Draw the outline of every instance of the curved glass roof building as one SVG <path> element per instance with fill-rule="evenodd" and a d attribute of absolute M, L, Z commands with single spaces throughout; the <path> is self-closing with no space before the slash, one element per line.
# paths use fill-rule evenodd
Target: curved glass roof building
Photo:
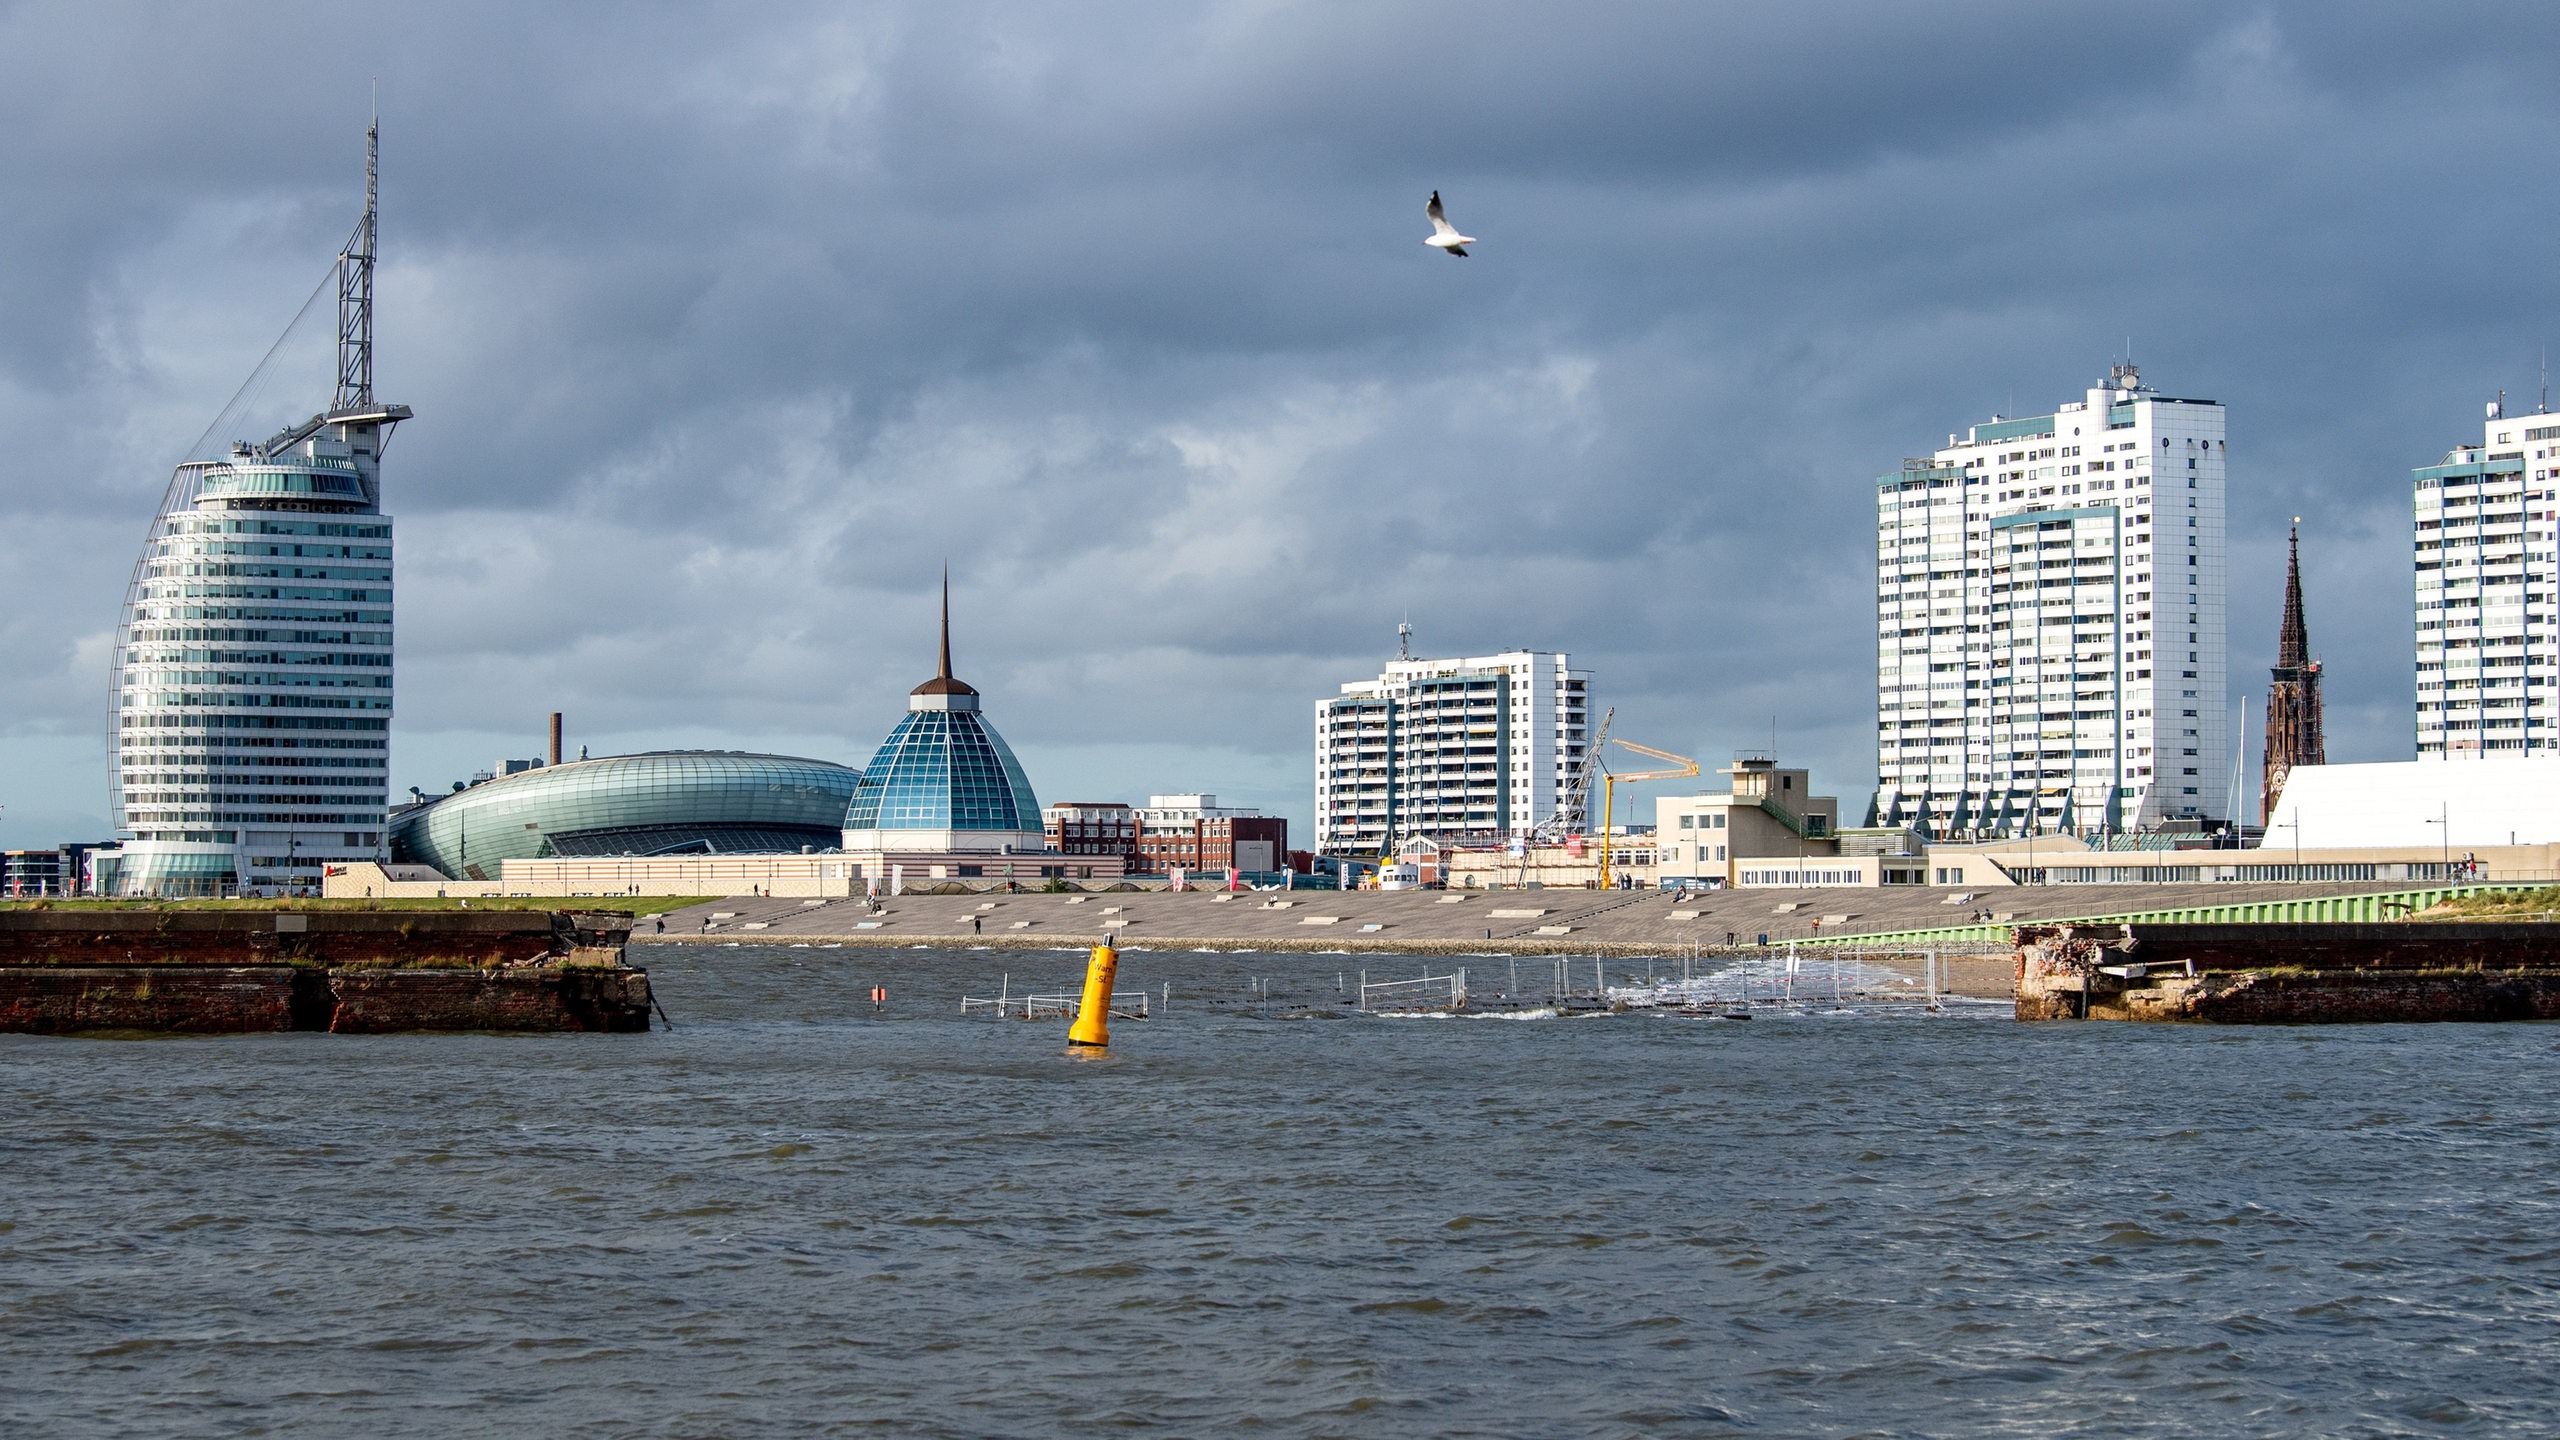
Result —
<path fill-rule="evenodd" d="M 1007 743 L 974 708 L 910 711 L 886 738 L 854 795 L 843 828 L 857 830 L 1040 832 L 1040 808 L 1029 783 Z"/>
<path fill-rule="evenodd" d="M 257 445 L 233 444 L 227 457 L 178 465 L 133 573 L 115 638 L 110 679 L 114 759 L 110 796 L 121 845 L 99 856 L 101 889 L 128 896 L 223 896 L 318 888 L 326 863 L 379 858 L 386 828 L 387 741 L 393 701 L 392 519 L 383 513 L 379 458 L 392 427 L 412 414 L 406 406 L 377 404 L 372 391 L 373 135 L 368 133 L 368 198 L 362 221 L 336 262 L 339 302 L 338 387 L 329 408 Z"/>
<path fill-rule="evenodd" d="M 907 714 L 894 727 L 863 774 L 844 823 L 844 848 L 861 852 L 1040 852 L 1045 844 L 1039 803 L 1014 753 L 981 712 L 979 692 L 951 674 L 946 579 L 939 673 L 910 692 Z"/>
<path fill-rule="evenodd" d="M 480 783 L 402 812 L 391 821 L 393 859 L 427 865 L 452 878 L 494 879 L 507 859 L 797 852 L 805 848 L 831 849 L 838 843 L 861 772 L 825 761 L 735 752 L 666 751 L 574 761 Z"/>

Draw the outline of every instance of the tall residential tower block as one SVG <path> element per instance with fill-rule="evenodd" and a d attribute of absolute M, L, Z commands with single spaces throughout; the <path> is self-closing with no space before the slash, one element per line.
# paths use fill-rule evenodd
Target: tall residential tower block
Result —
<path fill-rule="evenodd" d="M 2414 471 L 2414 512 L 2416 751 L 2421 759 L 2552 750 L 2560 742 L 2560 624 L 2554 624 L 2555 597 L 2560 595 L 2560 534 L 2555 533 L 2555 496 L 2560 496 L 2560 413 L 2507 417 L 2503 400 L 2490 406 L 2482 444 L 2459 446 L 2435 465 Z"/>
<path fill-rule="evenodd" d="M 1583 814 L 1564 812 L 1588 742 L 1588 678 L 1561 652 L 1511 651 L 1479 658 L 1392 660 L 1378 679 L 1343 684 L 1338 695 L 1316 704 L 1316 847 L 1324 854 L 1373 857 L 1404 836 L 1488 840 L 1527 834 L 1543 824 L 1585 825 Z"/>
<path fill-rule="evenodd" d="M 1878 821 L 1954 838 L 2212 825 L 2230 818 L 2225 609 L 2225 411 L 2217 402 L 2161 396 L 2129 364 L 2113 367 L 2106 384 L 2043 415 L 1983 423 L 1878 481 Z"/>

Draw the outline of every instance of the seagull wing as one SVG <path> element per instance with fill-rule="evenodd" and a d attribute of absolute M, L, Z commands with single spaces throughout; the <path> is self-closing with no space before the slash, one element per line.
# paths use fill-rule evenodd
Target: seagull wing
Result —
<path fill-rule="evenodd" d="M 1456 233 L 1455 228 L 1447 221 L 1438 192 L 1434 190 L 1427 204 L 1426 213 L 1433 226 L 1435 235 L 1446 235 Z"/>

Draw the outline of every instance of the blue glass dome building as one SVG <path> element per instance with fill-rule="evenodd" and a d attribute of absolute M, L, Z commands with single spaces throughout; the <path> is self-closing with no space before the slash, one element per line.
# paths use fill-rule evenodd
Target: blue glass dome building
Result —
<path fill-rule="evenodd" d="M 907 713 L 892 730 L 863 774 L 845 818 L 844 850 L 871 855 L 946 853 L 1038 854 L 1044 847 L 1040 806 L 1017 758 L 981 712 L 979 692 L 951 674 L 947 580 L 938 675 L 911 691 Z"/>

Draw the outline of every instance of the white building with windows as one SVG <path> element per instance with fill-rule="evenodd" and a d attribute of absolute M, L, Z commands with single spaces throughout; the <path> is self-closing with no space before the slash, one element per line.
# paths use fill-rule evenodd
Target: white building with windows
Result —
<path fill-rule="evenodd" d="M 2044 416 L 1992 419 L 1878 481 L 1878 787 L 1872 824 L 1915 826 L 1938 838 L 2114 831 L 2220 823 L 2232 816 L 2225 615 L 2225 410 L 2216 402 L 2160 396 L 2131 364 L 2114 367 L 2106 384 Z"/>
<path fill-rule="evenodd" d="M 2560 533 L 2555 527 L 2555 496 L 2560 496 L 2560 414 L 2505 415 L 2503 401 L 2490 406 L 2482 444 L 2457 447 L 2436 464 L 2414 471 L 2416 752 L 2423 759 L 2551 750 L 2560 740 L 2560 626 L 2555 627 L 2555 597 L 2560 595 Z"/>
<path fill-rule="evenodd" d="M 111 659 L 112 797 L 121 844 L 94 857 L 98 887 L 111 894 L 154 897 L 319 892 L 327 867 L 384 858 L 387 826 L 387 739 L 393 708 L 392 518 L 382 511 L 381 453 L 393 426 L 412 415 L 408 407 L 375 402 L 372 369 L 372 295 L 376 230 L 374 136 L 368 132 L 368 197 L 361 222 L 336 262 L 339 297 L 338 377 L 329 407 L 259 444 L 235 443 L 226 456 L 179 464 L 131 577 Z"/>
<path fill-rule="evenodd" d="M 1321 854 L 1370 857 L 1407 836 L 1495 841 L 1552 823 L 1581 829 L 1585 816 L 1560 813 L 1584 756 L 1589 722 L 1588 674 L 1571 669 L 1566 653 L 1519 650 L 1455 659 L 1397 658 L 1377 679 L 1352 682 L 1316 705 L 1315 844 Z"/>

